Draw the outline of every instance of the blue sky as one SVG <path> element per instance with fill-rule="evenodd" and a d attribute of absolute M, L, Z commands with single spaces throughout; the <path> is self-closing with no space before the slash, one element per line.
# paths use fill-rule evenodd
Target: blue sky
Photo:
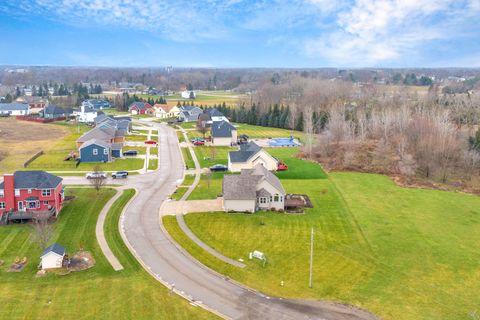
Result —
<path fill-rule="evenodd" d="M 170 65 L 181 67 L 457 67 L 480 67 L 480 30 L 478 26 L 480 15 L 480 0 L 277 0 L 265 1 L 229 0 L 184 1 L 88 0 L 0 0 L 0 64 L 43 65 L 152 67 Z"/>

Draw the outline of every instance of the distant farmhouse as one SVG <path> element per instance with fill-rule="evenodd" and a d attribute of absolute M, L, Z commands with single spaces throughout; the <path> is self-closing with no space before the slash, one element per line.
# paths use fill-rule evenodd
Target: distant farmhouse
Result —
<path fill-rule="evenodd" d="M 191 90 L 185 90 L 181 92 L 181 97 L 185 99 L 194 99 L 196 98 L 196 94 L 195 91 Z"/>
<path fill-rule="evenodd" d="M 134 115 L 141 115 L 146 114 L 153 113 L 153 108 L 149 103 L 145 102 L 135 102 L 131 104 L 128 109 L 131 114 Z"/>
<path fill-rule="evenodd" d="M 223 177 L 222 189 L 223 197 L 223 207 L 225 211 L 248 212 L 255 212 L 259 210 L 284 210 L 285 206 L 285 199 L 286 193 L 279 179 L 259 163 L 252 169 L 245 169 L 241 170 L 241 174 L 227 175 Z"/>
<path fill-rule="evenodd" d="M 212 144 L 216 146 L 231 146 L 237 143 L 237 131 L 235 127 L 227 121 L 217 121 L 212 123 L 211 128 L 211 132 Z"/>
<path fill-rule="evenodd" d="M 55 119 L 68 116 L 72 113 L 72 109 L 70 108 L 65 108 L 50 104 L 44 108 L 44 109 L 39 112 L 40 117 L 44 118 L 45 119 Z"/>
<path fill-rule="evenodd" d="M 14 116 L 21 115 L 28 115 L 30 112 L 30 107 L 28 104 L 20 103 L 0 103 L 0 115 L 10 115 Z"/>
<path fill-rule="evenodd" d="M 199 117 L 203 112 L 204 111 L 200 108 L 195 106 L 182 106 L 178 109 L 180 109 L 179 116 L 178 114 L 177 120 L 183 122 L 190 122 L 197 121 Z"/>
<path fill-rule="evenodd" d="M 77 141 L 77 148 L 79 149 L 80 161 L 83 162 L 109 162 L 116 158 L 120 158 L 122 154 L 122 150 L 125 140 L 125 136 L 129 131 L 131 127 L 131 122 L 130 118 L 124 117 L 118 118 L 108 117 L 103 114 L 94 119 L 95 127 L 81 136 Z"/>
<path fill-rule="evenodd" d="M 269 171 L 273 171 L 277 170 L 278 160 L 272 156 L 254 142 L 250 141 L 249 143 L 245 144 L 241 144 L 238 151 L 230 151 L 228 154 L 228 167 L 229 171 L 234 172 L 240 172 L 244 169 L 251 169 L 255 167 L 260 164 Z"/>

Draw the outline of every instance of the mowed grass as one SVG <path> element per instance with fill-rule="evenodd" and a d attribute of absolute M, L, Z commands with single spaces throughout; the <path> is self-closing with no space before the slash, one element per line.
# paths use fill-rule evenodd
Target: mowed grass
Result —
<path fill-rule="evenodd" d="M 194 160 L 193 162 L 192 156 L 190 152 L 189 148 L 181 148 L 185 164 L 186 168 L 189 169 L 194 169 L 195 167 Z"/>
<path fill-rule="evenodd" d="M 124 205 L 132 195 L 133 191 L 128 191 L 115 202 L 108 215 L 105 228 L 106 236 L 110 246 L 126 269 L 116 273 L 106 260 L 98 246 L 95 234 L 95 225 L 99 211 L 114 193 L 111 189 L 101 190 L 98 194 L 92 189 L 67 189 L 67 194 L 75 195 L 76 199 L 64 207 L 57 222 L 53 224 L 54 232 L 52 242 L 56 241 L 66 247 L 69 254 L 73 254 L 82 247 L 91 252 L 97 264 L 88 270 L 63 276 L 50 274 L 42 278 L 35 278 L 41 250 L 34 242 L 31 225 L 9 225 L 0 228 L 0 259 L 5 260 L 5 265 L 0 268 L 0 319 L 35 319 L 39 318 L 76 319 L 145 319 L 150 318 L 176 319 L 196 318 L 205 319 L 213 317 L 201 309 L 192 307 L 185 301 L 175 295 L 169 295 L 168 290 L 149 276 L 129 253 L 119 235 L 117 225 L 119 216 Z M 5 271 L 17 256 L 29 258 L 24 270 L 19 273 L 9 273 Z"/>
<path fill-rule="evenodd" d="M 150 158 L 149 161 L 148 166 L 148 170 L 157 170 L 158 166 L 158 159 Z"/>
<path fill-rule="evenodd" d="M 25 170 L 36 170 L 59 171 L 91 171 L 98 165 L 103 171 L 134 170 L 138 170 L 142 168 L 144 163 L 144 159 L 134 158 L 123 158 L 117 159 L 111 162 L 105 163 L 100 162 L 100 163 L 81 162 L 77 168 L 74 160 L 66 161 L 63 160 L 63 154 L 50 152 L 41 156 L 32 162 Z"/>
<path fill-rule="evenodd" d="M 234 125 L 237 129 L 237 135 L 245 134 L 249 136 L 249 138 L 253 139 L 258 138 L 269 138 L 282 137 L 286 138 L 292 136 L 292 135 L 298 139 L 302 140 L 303 136 L 303 132 L 288 130 L 290 129 L 275 128 L 259 126 L 252 125 L 239 123 L 235 123 Z"/>
<path fill-rule="evenodd" d="M 281 179 L 323 179 L 328 178 L 326 174 L 323 170 L 321 166 L 314 162 L 306 161 L 295 157 L 300 150 L 297 148 L 266 148 L 265 150 L 270 154 L 278 159 L 283 161 L 288 167 L 288 171 L 279 171 L 275 174 Z"/>
<path fill-rule="evenodd" d="M 198 185 L 193 191 L 188 198 L 188 200 L 216 199 L 218 195 L 222 193 L 222 182 L 224 173 L 219 172 L 215 172 L 210 174 L 210 179 L 206 174 L 202 174 Z"/>
<path fill-rule="evenodd" d="M 143 142 L 149 139 L 147 135 L 141 135 L 129 134 L 131 135 L 127 135 L 125 138 L 128 143 L 128 141 L 137 142 Z M 152 135 L 150 140 L 154 140 L 156 141 L 155 135 Z"/>
<path fill-rule="evenodd" d="M 184 194 L 185 194 L 188 189 L 188 187 L 178 187 L 175 192 L 171 195 L 171 199 L 176 200 L 180 200 Z"/>
<path fill-rule="evenodd" d="M 201 168 L 207 168 L 216 164 L 222 164 L 227 165 L 228 161 L 228 152 L 237 150 L 237 148 L 224 147 L 204 146 L 194 146 L 193 148 L 198 159 L 200 164 Z"/>
<path fill-rule="evenodd" d="M 286 297 L 329 300 L 353 304 L 366 309 L 385 319 L 471 319 L 480 306 L 480 255 L 477 249 L 480 244 L 480 197 L 465 194 L 397 187 L 387 176 L 355 173 L 332 173 L 329 179 L 282 178 L 282 182 L 287 192 L 309 194 L 314 207 L 302 215 L 289 215 L 262 211 L 251 215 L 219 213 L 198 213 L 185 215 L 186 223 L 198 237 L 215 249 L 234 259 L 243 258 L 248 266 L 244 269 L 238 269 L 224 264 L 197 247 L 176 230 L 174 219 L 165 218 L 166 225 L 187 250 L 204 264 L 232 278 L 271 295 Z M 309 252 L 310 231 L 313 226 L 315 234 L 313 288 L 308 288 Z M 248 252 L 259 250 L 266 254 L 268 262 L 264 268 L 259 261 L 248 260 Z"/>

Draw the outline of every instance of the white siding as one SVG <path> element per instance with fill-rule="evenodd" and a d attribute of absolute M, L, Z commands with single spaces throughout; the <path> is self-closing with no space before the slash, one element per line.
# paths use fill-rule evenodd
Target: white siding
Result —
<path fill-rule="evenodd" d="M 226 137 L 228 138 L 214 138 L 213 140 L 213 144 L 216 146 L 231 146 L 232 142 L 232 138 Z"/>
<path fill-rule="evenodd" d="M 42 270 L 43 269 L 49 269 L 60 268 L 62 267 L 63 257 L 53 252 L 49 252 L 48 254 L 44 255 L 41 259 Z"/>
<path fill-rule="evenodd" d="M 228 212 L 228 211 L 247 212 L 255 212 L 255 200 L 225 200 L 224 198 L 224 210 Z"/>
<path fill-rule="evenodd" d="M 243 169 L 252 169 L 255 165 L 259 163 L 263 164 L 266 169 L 270 171 L 275 171 L 277 168 L 277 162 L 275 158 L 274 158 L 264 150 L 262 150 L 254 156 L 250 158 L 248 162 L 234 163 L 230 162 L 230 158 L 229 157 L 228 167 L 231 172 L 239 172 Z"/>

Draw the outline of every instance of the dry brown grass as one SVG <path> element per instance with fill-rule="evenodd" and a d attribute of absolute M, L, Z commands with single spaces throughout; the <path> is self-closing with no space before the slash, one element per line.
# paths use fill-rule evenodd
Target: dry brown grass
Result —
<path fill-rule="evenodd" d="M 54 142 L 62 139 L 70 133 L 69 129 L 65 127 L 49 124 L 42 124 L 31 122 L 17 120 L 13 118 L 0 119 L 0 173 L 10 172 L 17 169 L 21 168 L 24 162 L 29 159 L 32 155 L 41 150 L 46 150 L 50 148 Z"/>

